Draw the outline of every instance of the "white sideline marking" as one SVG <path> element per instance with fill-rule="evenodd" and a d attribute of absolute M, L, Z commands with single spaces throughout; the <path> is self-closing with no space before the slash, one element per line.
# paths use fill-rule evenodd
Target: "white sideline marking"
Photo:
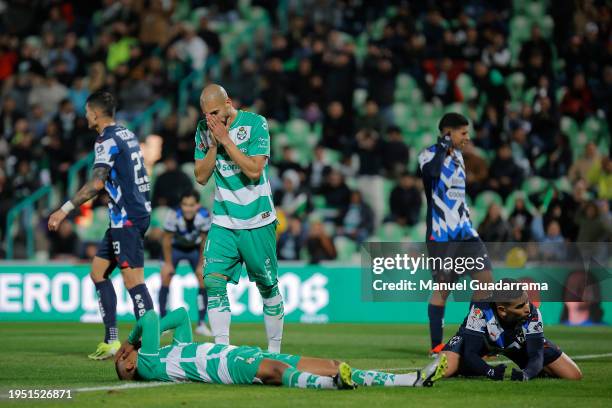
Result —
<path fill-rule="evenodd" d="M 111 386 L 87 387 L 73 389 L 77 392 L 94 392 L 99 391 L 122 390 L 127 389 L 150 388 L 162 386 L 167 386 L 179 384 L 183 384 L 185 382 L 148 382 L 146 383 L 128 383 L 119 385 Z M 612 357 L 612 353 L 604 353 L 600 354 L 594 354 L 574 356 L 571 359 L 578 360 L 583 360 L 594 359 L 602 357 Z M 379 368 L 371 369 L 369 370 L 390 372 L 399 371 L 408 371 L 423 368 L 421 367 L 404 367 L 402 368 Z M 511 362 L 508 360 L 495 360 L 494 363 L 506 363 Z"/>

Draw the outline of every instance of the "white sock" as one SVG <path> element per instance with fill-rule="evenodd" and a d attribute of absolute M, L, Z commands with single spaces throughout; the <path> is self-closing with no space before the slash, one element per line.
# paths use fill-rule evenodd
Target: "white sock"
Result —
<path fill-rule="evenodd" d="M 229 335 L 231 319 L 231 311 L 229 306 L 221 305 L 217 307 L 211 305 L 211 299 L 209 296 L 209 301 L 208 316 L 211 330 L 213 334 L 216 344 L 220 344 L 229 345 Z M 218 304 L 221 302 L 215 302 Z"/>
<path fill-rule="evenodd" d="M 403 386 L 404 387 L 413 387 L 418 377 L 416 372 L 404 374 L 394 374 L 369 370 L 365 370 L 353 369 L 352 378 L 355 383 L 362 386 L 374 386 L 397 387 Z"/>
<path fill-rule="evenodd" d="M 284 319 L 284 307 L 281 294 L 279 294 L 268 299 L 263 299 L 264 322 L 268 341 L 268 351 L 271 352 L 280 353 L 282 339 Z"/>

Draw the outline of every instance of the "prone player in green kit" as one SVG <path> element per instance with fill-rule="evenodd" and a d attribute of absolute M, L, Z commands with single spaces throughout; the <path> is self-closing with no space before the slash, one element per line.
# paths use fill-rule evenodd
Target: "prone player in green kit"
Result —
<path fill-rule="evenodd" d="M 443 377 L 447 366 L 446 355 L 441 355 L 422 370 L 405 374 L 391 374 L 377 371 L 353 369 L 346 363 L 335 360 L 306 357 L 263 351 L 259 347 L 243 346 L 239 347 L 228 345 L 208 343 L 196 343 L 192 341 L 192 331 L 187 311 L 182 307 L 167 314 L 161 321 L 154 310 L 148 311 L 136 324 L 132 330 L 127 341 L 122 345 L 115 358 L 115 365 L 118 377 L 122 380 L 161 381 L 176 382 L 189 381 L 220 384 L 250 384 L 281 385 L 294 388 L 335 389 L 353 389 L 359 386 L 414 387 L 432 386 L 434 382 Z M 173 343 L 160 349 L 160 333 L 167 330 L 174 330 Z"/>

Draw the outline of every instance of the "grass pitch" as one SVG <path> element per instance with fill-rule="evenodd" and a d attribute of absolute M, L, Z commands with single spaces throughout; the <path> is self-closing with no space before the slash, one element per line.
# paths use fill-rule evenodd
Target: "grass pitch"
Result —
<path fill-rule="evenodd" d="M 544 333 L 571 356 L 578 356 L 577 362 L 584 374 L 584 380 L 580 382 L 546 379 L 539 379 L 524 383 L 505 381 L 501 383 L 488 380 L 454 378 L 440 381 L 432 388 L 361 388 L 352 392 L 304 390 L 257 386 L 229 386 L 191 383 L 166 385 L 147 388 L 116 389 L 124 383 L 118 382 L 112 361 L 90 361 L 85 356 L 93 351 L 103 331 L 102 325 L 73 323 L 13 323 L 1 322 L 0 327 L 0 406 L 29 406 L 128 407 L 179 407 L 186 406 L 219 407 L 346 407 L 350 406 L 373 407 L 490 407 L 494 406 L 513 407 L 612 407 L 612 327 L 571 328 L 560 326 L 547 326 Z M 426 325 L 382 325 L 338 324 L 320 325 L 286 324 L 282 352 L 311 356 L 341 359 L 358 368 L 381 369 L 403 372 L 428 364 L 428 331 Z M 7 400 L 8 389 L 73 389 L 73 400 Z M 266 346 L 263 324 L 232 324 L 232 343 Z M 120 325 L 120 338 L 126 339 L 130 325 Z M 447 338 L 455 332 L 457 326 L 449 326 L 444 330 Z M 107 387 L 97 391 L 85 391 L 81 388 Z M 164 336 L 161 343 L 169 343 L 171 336 Z M 195 341 L 205 341 L 203 337 L 195 336 Z"/>

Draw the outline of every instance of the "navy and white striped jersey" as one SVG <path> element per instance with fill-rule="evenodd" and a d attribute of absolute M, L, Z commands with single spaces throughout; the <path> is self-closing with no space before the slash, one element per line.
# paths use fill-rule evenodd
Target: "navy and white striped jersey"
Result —
<path fill-rule="evenodd" d="M 466 174 L 464 161 L 461 152 L 454 149 L 452 154 L 447 154 L 447 150 L 440 145 L 436 144 L 425 149 L 419 154 L 418 158 L 427 200 L 427 231 L 426 241 L 444 242 L 469 240 L 478 237 L 478 233 L 473 227 L 469 215 L 469 210 L 466 200 Z"/>
<path fill-rule="evenodd" d="M 168 211 L 164 225 L 164 230 L 173 234 L 173 247 L 183 250 L 192 250 L 198 247 L 202 242 L 202 233 L 206 233 L 210 230 L 211 224 L 211 219 L 209 211 L 202 207 L 199 208 L 194 218 L 189 221 L 184 218 L 182 210 L 179 208 Z"/>
<path fill-rule="evenodd" d="M 483 335 L 485 339 L 485 343 L 486 347 L 489 352 L 502 352 L 508 350 L 519 350 L 525 347 L 526 339 L 532 336 L 543 337 L 543 325 L 542 316 L 538 308 L 534 305 L 530 303 L 530 316 L 523 322 L 517 323 L 515 327 L 511 328 L 505 328 L 499 320 L 495 313 L 495 305 L 485 302 L 475 302 L 470 305 L 470 311 L 468 315 L 464 320 L 458 332 L 459 336 L 466 333 L 472 334 Z"/>
<path fill-rule="evenodd" d="M 98 137 L 95 143 L 95 156 L 94 167 L 105 167 L 110 168 L 109 176 L 105 184 L 105 189 L 110 196 L 109 211 L 111 228 L 120 228 L 131 225 L 134 220 L 141 220 L 151 215 L 151 205 L 149 195 L 150 185 L 138 139 L 130 130 L 118 125 L 112 125 L 106 127 Z"/>

